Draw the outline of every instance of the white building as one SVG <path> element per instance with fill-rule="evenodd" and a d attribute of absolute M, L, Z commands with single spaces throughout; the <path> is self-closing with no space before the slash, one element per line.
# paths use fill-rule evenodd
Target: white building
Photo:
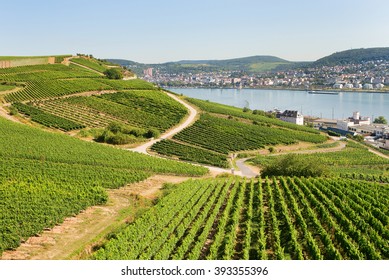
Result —
<path fill-rule="evenodd" d="M 296 124 L 299 125 L 304 125 L 304 116 L 297 111 L 287 110 L 284 111 L 284 112 L 277 115 L 277 117 L 283 121 Z"/>
<path fill-rule="evenodd" d="M 357 111 L 355 112 L 353 112 L 353 116 L 347 119 L 343 120 L 337 120 L 337 128 L 342 130 L 347 131 L 352 130 L 349 128 L 363 125 L 370 125 L 371 123 L 371 119 L 368 117 L 361 117 L 359 112 Z M 355 127 L 352 131 L 356 131 Z"/>
<path fill-rule="evenodd" d="M 333 85 L 333 88 L 336 89 L 342 89 L 343 88 L 343 84 L 339 83 L 337 83 Z"/>
<path fill-rule="evenodd" d="M 347 85 L 346 83 L 344 87 L 348 89 L 352 89 L 354 87 L 353 84 L 349 83 L 347 83 Z"/>
<path fill-rule="evenodd" d="M 378 143 L 378 147 L 389 150 L 389 139 L 387 139 L 383 140 L 384 141 Z"/>
<path fill-rule="evenodd" d="M 367 83 L 363 85 L 363 89 L 369 89 L 367 90 L 373 89 L 373 85 L 368 83 Z"/>
<path fill-rule="evenodd" d="M 383 89 L 384 88 L 384 84 L 380 83 L 379 84 L 375 84 L 375 88 L 379 89 Z"/>

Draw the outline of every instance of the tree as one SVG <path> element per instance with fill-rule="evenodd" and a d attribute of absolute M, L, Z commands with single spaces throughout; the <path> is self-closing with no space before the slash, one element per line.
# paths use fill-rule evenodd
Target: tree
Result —
<path fill-rule="evenodd" d="M 123 75 L 120 69 L 116 68 L 111 68 L 104 71 L 104 75 L 105 74 L 107 78 L 112 79 L 122 79 L 123 77 Z"/>
<path fill-rule="evenodd" d="M 388 124 L 388 123 L 384 116 L 379 116 L 379 117 L 374 119 L 373 123 L 380 124 Z"/>

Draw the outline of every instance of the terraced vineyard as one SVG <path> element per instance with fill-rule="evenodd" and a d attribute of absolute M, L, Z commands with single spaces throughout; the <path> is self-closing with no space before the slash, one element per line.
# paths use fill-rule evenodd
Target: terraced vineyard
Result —
<path fill-rule="evenodd" d="M 30 117 L 32 121 L 42 124 L 46 126 L 61 129 L 67 131 L 76 129 L 80 129 L 84 127 L 83 125 L 67 119 L 48 113 L 29 105 L 21 103 L 14 103 L 13 106 L 20 112 Z"/>
<path fill-rule="evenodd" d="M 30 116 L 31 120 L 49 127 L 55 127 L 66 131 L 85 127 L 92 128 L 97 127 L 102 128 L 113 122 L 122 122 L 143 129 L 156 129 L 162 132 L 177 124 L 187 113 L 185 108 L 149 83 L 142 80 L 110 80 L 92 71 L 73 64 L 67 66 L 60 64 L 38 65 L 0 69 L 0 83 L 17 84 L 20 90 L 2 96 L 6 102 L 12 102 L 19 111 L 25 115 Z M 70 98 L 63 97 L 78 93 L 90 92 L 89 94 L 101 94 L 103 90 L 117 93 L 88 97 L 82 96 Z M 90 63 L 102 66 L 86 59 L 78 59 L 77 62 L 90 67 Z M 31 101 L 27 105 L 20 102 Z M 127 92 L 115 92 L 121 90 Z M 61 96 L 65 99 L 57 99 Z"/>
<path fill-rule="evenodd" d="M 294 130 L 303 131 L 315 134 L 320 134 L 317 130 L 306 126 L 302 126 L 282 121 L 273 117 L 269 117 L 264 111 L 257 110 L 257 115 L 252 112 L 245 112 L 240 108 L 235 107 L 202 100 L 197 99 L 193 98 L 186 98 L 188 101 L 198 107 L 202 110 L 209 113 L 219 114 L 231 116 L 246 119 L 260 123 L 278 127 L 288 128 Z"/>
<path fill-rule="evenodd" d="M 117 234 L 92 256 L 93 259 L 270 259 L 280 260 L 287 259 L 347 259 L 351 260 L 372 259 L 389 259 L 389 186 L 358 181 L 325 179 L 279 177 L 257 181 L 246 181 L 238 178 L 188 181 L 180 185 L 151 209 L 121 232 Z"/>
<path fill-rule="evenodd" d="M 94 59 L 90 59 L 81 57 L 77 58 L 72 58 L 71 61 L 87 67 L 96 71 L 103 72 L 108 69 L 108 68 L 104 66 L 104 64 Z"/>
<path fill-rule="evenodd" d="M 174 141 L 165 139 L 161 141 L 154 144 L 151 149 L 156 152 L 162 155 L 171 156 L 176 156 L 178 159 L 186 161 L 193 161 L 204 164 L 226 168 L 228 167 L 228 163 L 225 155 L 207 150 L 202 149 L 197 147 L 191 146 Z"/>
<path fill-rule="evenodd" d="M 289 129 L 282 127 L 272 127 L 265 123 L 260 123 L 254 124 L 243 121 L 206 114 L 202 114 L 199 119 L 191 126 L 185 129 L 173 137 L 173 141 L 155 144 L 151 149 L 164 155 L 173 155 L 185 160 L 216 165 L 214 166 L 226 167 L 227 159 L 227 155 L 232 152 L 261 149 L 267 146 L 295 144 L 300 141 L 315 143 L 321 143 L 327 140 L 326 136 L 309 132 Z"/>
<path fill-rule="evenodd" d="M 1 199 L 0 208 L 1 217 L 0 224 L 0 252 L 17 247 L 21 241 L 32 235 L 39 233 L 45 228 L 54 226 L 62 221 L 65 217 L 76 214 L 88 206 L 105 203 L 107 199 L 107 195 L 103 188 L 117 188 L 129 183 L 143 180 L 155 173 L 197 176 L 208 172 L 205 168 L 190 165 L 174 161 L 169 161 L 83 141 L 61 134 L 44 132 L 38 129 L 15 123 L 0 118 L 0 195 Z"/>
<path fill-rule="evenodd" d="M 113 90 L 136 89 L 154 89 L 153 85 L 144 81 L 138 80 L 123 80 L 113 81 L 105 78 L 94 72 L 76 65 L 67 66 L 60 64 L 54 64 L 52 65 L 43 65 L 25 66 L 12 68 L 0 69 L 0 82 L 23 82 L 25 86 L 22 90 L 8 94 L 4 98 L 6 102 L 10 102 L 45 99 L 55 97 L 90 91 Z"/>
<path fill-rule="evenodd" d="M 117 121 L 126 123 L 136 127 L 147 129 L 155 128 L 160 131 L 164 131 L 180 122 L 183 117 L 187 114 L 185 107 L 168 97 L 164 92 L 156 90 L 132 90 L 134 91 L 119 92 L 107 94 L 88 96 L 81 96 L 35 102 L 35 107 L 47 113 L 61 117 L 83 125 L 87 127 L 104 127 L 111 122 Z"/>

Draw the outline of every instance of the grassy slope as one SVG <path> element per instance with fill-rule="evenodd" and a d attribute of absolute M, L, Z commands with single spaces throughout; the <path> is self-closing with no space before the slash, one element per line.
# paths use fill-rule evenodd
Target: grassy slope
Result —
<path fill-rule="evenodd" d="M 354 173 L 376 175 L 389 176 L 389 160 L 378 156 L 370 152 L 363 146 L 352 142 L 348 142 L 346 148 L 340 151 L 325 153 L 304 154 L 296 155 L 302 160 L 311 160 L 322 163 L 326 167 L 329 169 L 331 175 L 340 176 L 346 176 Z M 280 157 L 284 157 L 286 155 L 275 155 L 263 156 L 259 156 L 250 161 L 259 167 L 270 163 Z"/>

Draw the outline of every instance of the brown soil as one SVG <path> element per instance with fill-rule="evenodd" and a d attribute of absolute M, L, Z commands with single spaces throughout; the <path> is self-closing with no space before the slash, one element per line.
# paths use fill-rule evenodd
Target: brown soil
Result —
<path fill-rule="evenodd" d="M 85 250 L 90 251 L 90 249 L 98 239 L 102 239 L 106 234 L 132 220 L 137 209 L 132 209 L 131 201 L 130 197 L 136 194 L 148 199 L 155 199 L 164 183 L 179 183 L 189 179 L 186 177 L 181 177 L 162 175 L 155 175 L 141 182 L 128 185 L 122 188 L 113 190 L 107 190 L 109 197 L 107 205 L 89 207 L 74 217 L 66 218 L 62 224 L 46 230 L 38 236 L 31 237 L 24 243 L 15 250 L 3 252 L 1 259 L 5 260 L 16 259 L 22 260 L 35 259 L 42 260 L 63 259 L 77 259 L 79 254 L 83 254 Z"/>

